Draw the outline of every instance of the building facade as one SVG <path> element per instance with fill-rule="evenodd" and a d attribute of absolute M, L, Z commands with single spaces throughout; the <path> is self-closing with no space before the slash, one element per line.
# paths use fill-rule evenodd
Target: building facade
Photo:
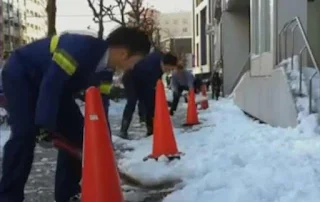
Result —
<path fill-rule="evenodd" d="M 212 37 L 208 32 L 208 28 L 212 23 L 212 19 L 211 15 L 212 9 L 210 8 L 213 0 L 193 0 L 193 43 L 194 69 L 195 74 L 201 73 L 206 73 L 210 72 L 213 66 L 212 55 L 212 47 L 211 45 L 212 41 Z"/>
<path fill-rule="evenodd" d="M 25 27 L 26 27 L 24 39 L 27 43 L 29 43 L 38 39 L 46 36 L 47 32 L 47 16 L 45 8 L 46 8 L 46 0 L 25 0 L 26 4 L 25 11 L 26 18 Z"/>
<path fill-rule="evenodd" d="M 299 123 L 298 116 L 302 109 L 304 113 L 319 113 L 320 99 L 320 75 L 319 71 L 320 51 L 320 28 L 319 24 L 320 16 L 318 11 L 320 7 L 320 2 L 312 0 L 305 1 L 297 0 L 212 0 L 214 4 L 211 10 L 214 24 L 214 41 L 210 44 L 214 50 L 214 61 L 222 66 L 224 85 L 223 90 L 226 95 L 232 95 L 235 103 L 245 112 L 273 126 L 290 127 L 295 126 Z M 288 68 L 292 69 L 292 64 L 296 64 L 300 67 L 296 70 L 299 76 L 292 77 Z M 285 62 L 292 57 L 297 58 L 298 62 Z M 301 102 L 308 103 L 302 107 Z"/>
<path fill-rule="evenodd" d="M 160 31 L 161 41 L 166 40 L 169 38 L 179 38 L 188 37 L 188 38 L 192 36 L 192 13 L 190 12 L 179 12 L 175 13 L 161 13 L 159 16 L 159 21 Z"/>
<path fill-rule="evenodd" d="M 25 28 L 24 24 L 26 19 L 24 14 L 25 2 L 26 1 L 12 0 L 3 0 L 2 4 L 3 8 L 2 13 L 4 22 L 3 23 L 4 45 L 4 53 L 6 54 L 10 52 L 23 44 L 23 36 Z"/>
<path fill-rule="evenodd" d="M 185 11 L 186 12 L 166 13 L 161 13 L 159 16 L 160 39 L 161 47 L 163 51 L 170 51 L 176 54 L 181 57 L 183 57 L 187 54 L 192 53 L 192 13 Z"/>

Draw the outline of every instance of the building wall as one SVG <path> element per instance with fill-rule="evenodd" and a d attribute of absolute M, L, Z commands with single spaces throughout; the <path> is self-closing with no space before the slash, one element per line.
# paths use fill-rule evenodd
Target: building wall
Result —
<path fill-rule="evenodd" d="M 235 103 L 244 111 L 274 126 L 288 127 L 297 125 L 297 113 L 293 97 L 284 71 L 280 68 L 275 68 L 275 63 L 269 61 L 276 57 L 277 51 L 275 48 L 271 48 L 271 52 L 267 54 L 263 53 L 252 58 L 251 63 L 251 72 L 246 73 L 240 81 L 235 90 Z M 272 26 L 271 42 L 271 46 L 276 47 L 277 43 L 277 34 L 287 22 L 297 16 L 300 17 L 303 26 L 307 29 L 307 1 L 295 0 L 273 0 L 272 2 L 274 6 L 273 12 L 274 14 L 270 22 Z M 301 48 L 302 42 L 302 38 L 297 38 L 295 41 L 297 51 Z M 255 19 L 260 14 L 258 13 L 251 12 L 251 19 Z M 255 39 L 251 35 L 251 46 Z M 251 31 L 255 28 L 251 26 Z M 290 46 L 291 41 L 288 41 Z M 263 31 L 262 34 L 266 34 Z"/>
<path fill-rule="evenodd" d="M 269 77 L 251 77 L 249 71 L 245 74 L 239 84 L 236 88 L 234 92 L 234 102 L 243 110 L 249 114 L 273 126 L 288 127 L 294 127 L 297 123 L 297 112 L 295 106 L 294 100 L 292 96 L 290 88 L 284 71 L 280 68 L 273 71 Z"/>
<path fill-rule="evenodd" d="M 222 27 L 222 35 L 221 39 L 223 44 L 223 78 L 224 82 L 223 89 L 225 95 L 232 93 L 232 89 L 240 74 L 249 56 L 250 32 L 250 21 L 249 16 L 247 12 L 225 12 L 222 17 L 221 21 Z"/>
<path fill-rule="evenodd" d="M 46 0 L 26 0 L 26 7 L 25 11 L 26 15 L 26 21 L 25 23 L 26 27 L 25 36 L 24 38 L 27 43 L 29 43 L 33 41 L 46 36 L 47 30 L 47 20 L 45 8 L 46 6 Z"/>
<path fill-rule="evenodd" d="M 320 28 L 319 24 L 320 20 L 320 11 L 319 13 L 320 6 L 320 2 L 319 0 L 317 1 L 317 0 L 312 2 L 308 2 L 307 13 L 307 33 L 310 44 L 314 54 L 315 58 L 318 63 L 319 66 L 320 64 L 320 36 Z M 308 65 L 309 66 L 314 66 L 309 58 Z"/>
<path fill-rule="evenodd" d="M 185 37 L 191 37 L 192 35 L 192 12 L 178 12 L 176 13 L 161 13 L 159 16 L 159 23 L 161 40 L 165 40 L 166 38 Z"/>

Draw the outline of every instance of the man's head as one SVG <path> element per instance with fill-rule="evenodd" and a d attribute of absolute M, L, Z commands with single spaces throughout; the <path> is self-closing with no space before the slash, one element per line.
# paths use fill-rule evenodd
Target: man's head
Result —
<path fill-rule="evenodd" d="M 177 67 L 178 61 L 177 57 L 175 56 L 171 53 L 166 53 L 165 55 L 164 53 L 161 64 L 163 72 L 168 73 Z"/>
<path fill-rule="evenodd" d="M 125 70 L 130 69 L 142 58 L 149 53 L 151 45 L 148 35 L 142 31 L 138 28 L 132 27 L 120 27 L 115 30 L 111 32 L 106 40 L 108 45 L 108 51 L 109 53 L 108 62 L 110 66 L 118 68 L 125 71 Z"/>

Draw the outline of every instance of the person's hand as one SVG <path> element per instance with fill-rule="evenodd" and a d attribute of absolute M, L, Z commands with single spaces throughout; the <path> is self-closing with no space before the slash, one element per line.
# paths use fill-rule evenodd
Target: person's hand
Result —
<path fill-rule="evenodd" d="M 116 86 L 112 86 L 112 89 L 111 87 L 109 95 L 110 99 L 115 100 L 116 100 L 120 97 L 122 89 L 121 88 Z"/>

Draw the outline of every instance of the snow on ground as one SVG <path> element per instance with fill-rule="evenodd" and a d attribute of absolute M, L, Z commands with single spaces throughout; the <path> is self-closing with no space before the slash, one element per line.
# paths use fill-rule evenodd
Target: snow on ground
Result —
<path fill-rule="evenodd" d="M 120 116 L 118 115 L 122 116 L 122 113 L 124 109 L 126 101 L 125 99 L 121 99 L 117 102 L 113 102 L 115 101 L 110 100 L 109 114 L 109 116 Z"/>
<path fill-rule="evenodd" d="M 175 129 L 176 139 L 180 150 L 186 154 L 179 160 L 169 162 L 164 158 L 158 161 L 150 160 L 145 162 L 141 160 L 151 152 L 152 138 L 147 138 L 137 141 L 126 142 L 128 145 L 134 147 L 135 151 L 124 153 L 125 158 L 119 161 L 119 168 L 147 185 L 155 184 L 182 179 L 184 187 L 166 197 L 163 202 L 199 202 L 210 202 L 214 201 L 223 202 L 313 202 L 319 201 L 320 195 L 320 137 L 314 133 L 316 118 L 313 114 L 295 128 L 275 128 L 265 124 L 261 124 L 248 118 L 239 108 L 234 105 L 232 100 L 222 99 L 216 102 L 210 101 L 211 108 L 205 111 L 201 111 L 199 115 L 202 121 L 201 129 L 186 133 L 179 129 Z"/>
<path fill-rule="evenodd" d="M 0 158 L 2 157 L 3 151 L 3 147 L 5 143 L 6 143 L 8 139 L 10 134 L 10 130 L 7 128 L 1 127 L 0 130 Z"/>

